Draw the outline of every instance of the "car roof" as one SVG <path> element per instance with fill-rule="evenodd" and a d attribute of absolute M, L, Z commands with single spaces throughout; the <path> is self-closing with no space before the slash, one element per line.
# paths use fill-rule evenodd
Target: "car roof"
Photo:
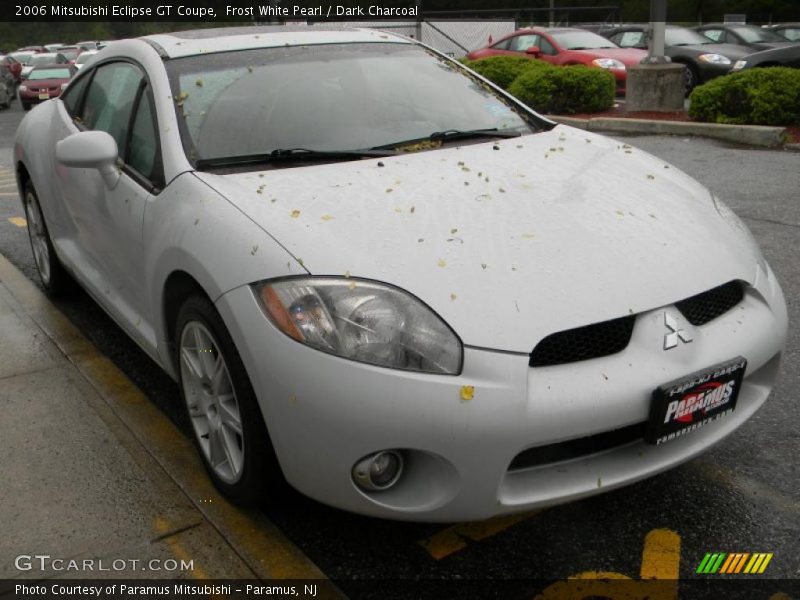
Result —
<path fill-rule="evenodd" d="M 347 43 L 368 43 L 373 42 L 413 43 L 406 38 L 394 34 L 373 30 L 323 26 L 245 26 L 194 30 L 150 35 L 139 38 L 154 47 L 163 58 L 176 58 L 216 52 L 287 46 Z"/>

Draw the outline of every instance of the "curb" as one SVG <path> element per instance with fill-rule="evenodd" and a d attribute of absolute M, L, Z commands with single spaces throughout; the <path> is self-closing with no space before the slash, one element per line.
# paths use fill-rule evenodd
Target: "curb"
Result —
<path fill-rule="evenodd" d="M 54 306 L 41 290 L 0 254 L 0 281 L 22 307 L 25 313 L 44 333 L 75 368 L 142 448 L 185 495 L 194 507 L 225 540 L 259 579 L 328 580 L 327 576 L 263 514 L 255 510 L 243 509 L 231 504 L 217 492 L 204 470 L 194 446 L 157 407 Z M 321 590 L 321 597 L 342 597 L 328 589 Z"/>
<path fill-rule="evenodd" d="M 785 128 L 779 127 L 748 125 L 736 125 L 657 120 L 598 117 L 585 119 L 555 115 L 546 115 L 549 120 L 590 131 L 624 133 L 655 134 L 665 134 L 687 136 L 701 136 L 748 145 L 772 148 L 782 146 Z"/>

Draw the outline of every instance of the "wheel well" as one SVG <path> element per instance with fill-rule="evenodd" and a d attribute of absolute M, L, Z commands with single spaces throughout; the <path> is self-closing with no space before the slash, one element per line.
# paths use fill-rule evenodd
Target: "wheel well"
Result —
<path fill-rule="evenodd" d="M 201 295 L 211 300 L 201 285 L 190 275 L 183 271 L 175 271 L 169 275 L 164 285 L 163 302 L 164 326 L 172 360 L 176 365 L 175 344 L 175 329 L 180 308 L 186 299 L 193 295 Z"/>
<path fill-rule="evenodd" d="M 25 166 L 22 162 L 18 162 L 16 172 L 17 170 L 17 177 L 19 184 L 19 188 L 21 194 L 24 190 L 26 185 L 30 179 L 30 175 Z"/>

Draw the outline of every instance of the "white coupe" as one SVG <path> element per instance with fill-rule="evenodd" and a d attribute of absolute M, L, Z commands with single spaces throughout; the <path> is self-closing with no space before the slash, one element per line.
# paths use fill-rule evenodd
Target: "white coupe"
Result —
<path fill-rule="evenodd" d="M 159 365 L 180 383 L 188 420 L 209 474 L 222 492 L 239 501 L 260 500 L 282 476 L 305 495 L 346 510 L 387 518 L 426 521 L 473 520 L 581 498 L 652 476 L 697 455 L 732 433 L 764 404 L 774 384 L 788 325 L 782 289 L 747 228 L 717 197 L 673 166 L 620 142 L 547 121 L 464 66 L 412 40 L 376 31 L 278 27 L 201 30 L 116 42 L 87 62 L 60 98 L 44 102 L 25 117 L 17 133 L 14 158 L 35 260 L 46 290 L 57 294 L 71 275 Z"/>

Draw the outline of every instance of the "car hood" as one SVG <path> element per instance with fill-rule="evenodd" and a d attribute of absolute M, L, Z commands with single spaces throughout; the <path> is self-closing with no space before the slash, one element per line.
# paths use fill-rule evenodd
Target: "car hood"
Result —
<path fill-rule="evenodd" d="M 561 125 L 546 133 L 378 159 L 223 175 L 208 173 L 195 174 L 255 220 L 314 275 L 347 275 L 392 283 L 416 295 L 439 313 L 468 345 L 528 353 L 547 334 L 667 305 L 734 279 L 752 280 L 756 270 L 753 252 L 741 234 L 718 214 L 708 190 L 675 168 L 627 144 Z"/>
<path fill-rule="evenodd" d="M 579 54 L 593 59 L 598 58 L 612 58 L 618 60 L 627 66 L 637 65 L 640 64 L 642 59 L 646 56 L 647 52 L 643 50 L 630 48 L 599 48 L 597 49 L 576 50 L 570 51 L 574 54 Z"/>
<path fill-rule="evenodd" d="M 737 60 L 748 53 L 753 51 L 746 47 L 733 44 L 713 44 L 702 44 L 682 46 L 680 45 L 669 46 L 665 49 L 669 56 L 681 55 L 694 56 L 698 56 L 702 54 L 720 54 L 732 60 Z"/>

